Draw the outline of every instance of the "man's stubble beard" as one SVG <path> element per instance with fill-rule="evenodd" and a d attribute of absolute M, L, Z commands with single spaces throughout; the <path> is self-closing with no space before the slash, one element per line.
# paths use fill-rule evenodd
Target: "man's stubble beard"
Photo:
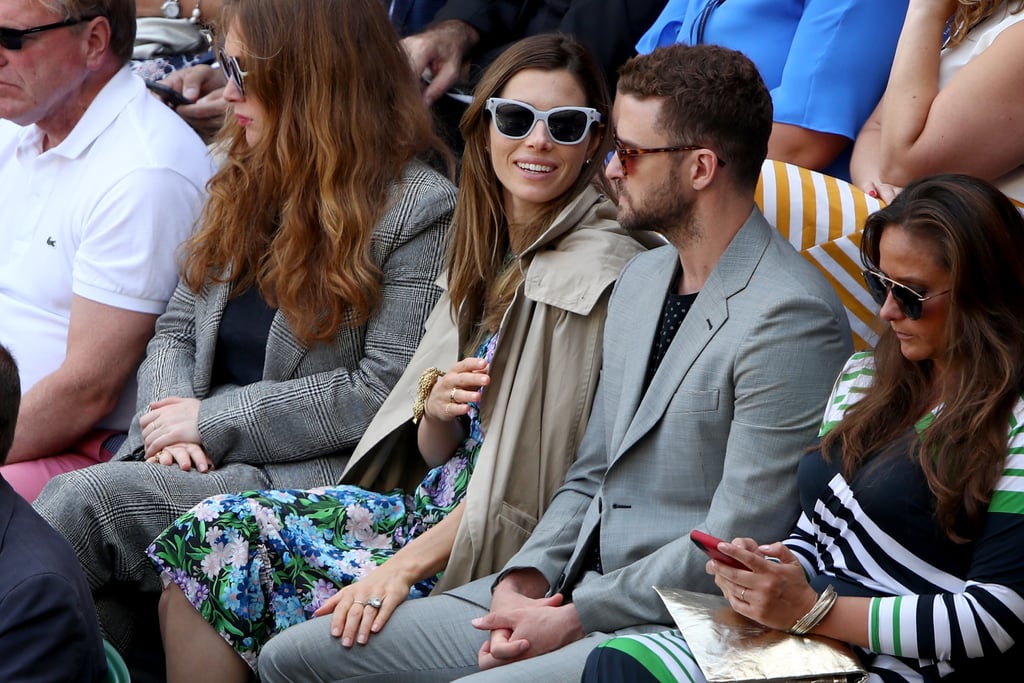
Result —
<path fill-rule="evenodd" d="M 678 249 L 698 241 L 701 235 L 693 212 L 694 200 L 679 192 L 680 174 L 678 166 L 673 166 L 671 171 L 662 183 L 648 194 L 643 206 L 638 206 L 632 202 L 633 197 L 623 190 L 621 181 L 617 181 L 620 196 L 626 195 L 631 201 L 627 211 L 620 210 L 618 218 L 621 226 L 629 232 L 653 231 L 662 235 Z"/>

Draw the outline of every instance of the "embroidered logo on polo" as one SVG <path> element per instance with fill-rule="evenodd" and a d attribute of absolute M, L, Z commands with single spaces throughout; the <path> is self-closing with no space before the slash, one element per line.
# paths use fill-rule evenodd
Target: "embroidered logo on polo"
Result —
<path fill-rule="evenodd" d="M 46 245 L 53 248 L 56 248 L 56 242 L 51 235 L 46 240 Z"/>

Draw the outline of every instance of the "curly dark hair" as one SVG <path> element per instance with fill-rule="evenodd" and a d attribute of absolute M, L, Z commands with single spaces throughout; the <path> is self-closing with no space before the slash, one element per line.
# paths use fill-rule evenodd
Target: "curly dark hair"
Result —
<path fill-rule="evenodd" d="M 733 177 L 738 187 L 755 187 L 765 158 L 773 121 L 773 107 L 770 93 L 753 62 L 740 52 L 717 46 L 678 44 L 654 50 L 649 54 L 632 58 L 619 70 L 618 93 L 640 98 L 665 98 L 657 125 L 675 145 L 703 144 L 716 152 L 726 163 L 723 169 Z"/>

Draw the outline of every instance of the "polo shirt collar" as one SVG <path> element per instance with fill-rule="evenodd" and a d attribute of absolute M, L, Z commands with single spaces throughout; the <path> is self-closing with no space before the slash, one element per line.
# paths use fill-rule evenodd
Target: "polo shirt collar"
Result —
<path fill-rule="evenodd" d="M 106 129 L 110 126 L 131 100 L 138 96 L 144 89 L 140 79 L 132 73 L 128 65 L 124 65 L 103 87 L 97 94 L 73 129 L 63 141 L 44 154 L 56 155 L 71 159 L 79 158 Z M 18 148 L 19 158 L 40 156 L 44 133 L 34 124 L 22 128 Z"/>

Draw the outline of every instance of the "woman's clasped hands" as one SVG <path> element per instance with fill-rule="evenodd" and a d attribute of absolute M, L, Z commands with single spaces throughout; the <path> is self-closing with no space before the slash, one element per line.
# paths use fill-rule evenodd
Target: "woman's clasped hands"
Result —
<path fill-rule="evenodd" d="M 715 582 L 736 612 L 773 629 L 787 631 L 811 610 L 819 596 L 808 582 L 803 569 L 795 555 L 781 542 L 760 546 L 751 538 L 735 538 L 732 543 L 721 542 L 717 549 L 745 565 L 750 569 L 734 568 L 713 560 L 707 562 L 706 571 L 715 577 Z M 767 558 L 777 558 L 779 563 Z"/>
<path fill-rule="evenodd" d="M 168 466 L 178 465 L 184 472 L 194 468 L 203 474 L 214 468 L 214 464 L 202 447 L 198 424 L 200 401 L 194 398 L 169 397 L 150 404 L 149 410 L 140 417 L 140 426 L 142 431 L 146 462 Z"/>

